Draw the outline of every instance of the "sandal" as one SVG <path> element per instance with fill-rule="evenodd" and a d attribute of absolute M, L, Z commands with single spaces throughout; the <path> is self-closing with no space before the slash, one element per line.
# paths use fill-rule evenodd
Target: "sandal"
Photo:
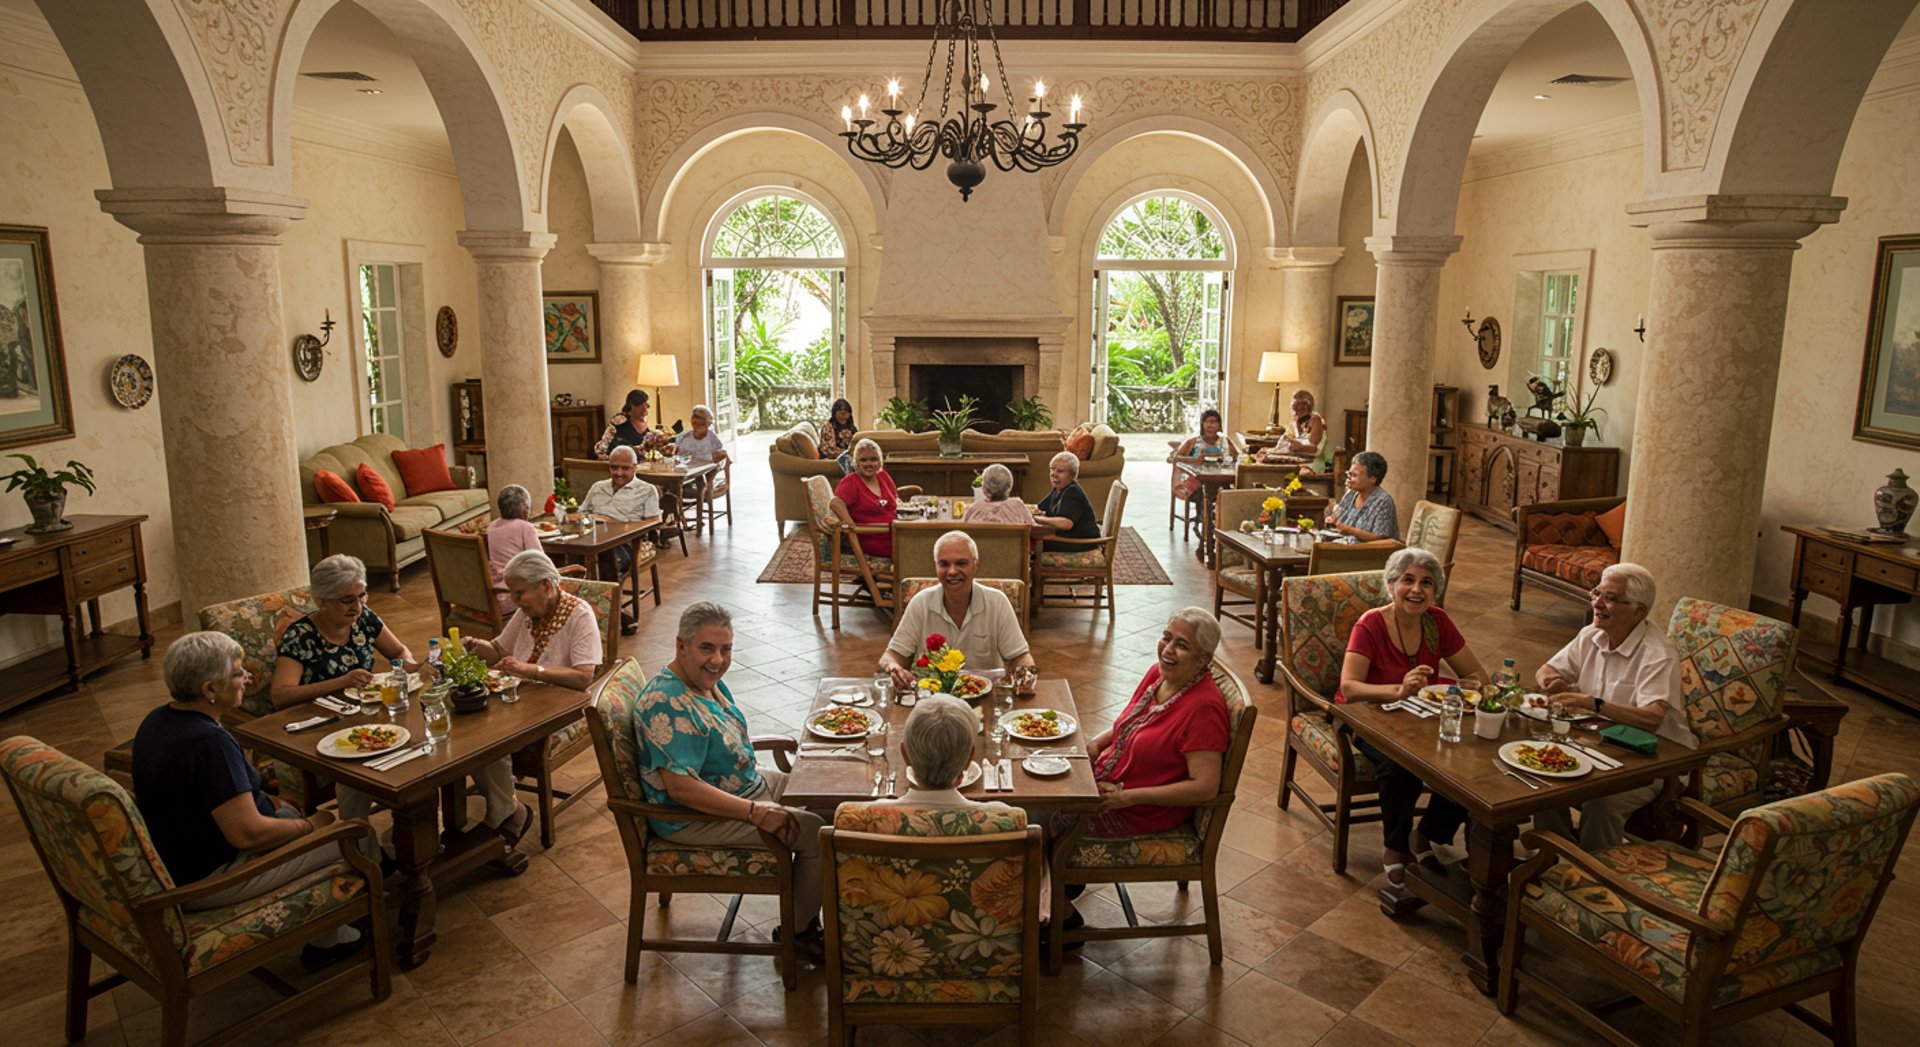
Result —
<path fill-rule="evenodd" d="M 533 812 L 531 808 L 523 802 L 517 802 L 515 812 L 495 827 L 495 831 L 501 836 L 508 850 L 513 849 L 526 834 L 531 825 Z"/>
<path fill-rule="evenodd" d="M 1398 889 L 1404 889 L 1406 885 L 1404 872 L 1405 868 L 1404 863 L 1390 863 L 1383 866 L 1389 886 Z"/>

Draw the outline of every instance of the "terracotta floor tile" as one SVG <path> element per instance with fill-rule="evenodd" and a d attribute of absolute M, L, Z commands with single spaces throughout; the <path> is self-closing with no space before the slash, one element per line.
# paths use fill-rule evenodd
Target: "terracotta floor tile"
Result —
<path fill-rule="evenodd" d="M 467 968 L 463 977 L 424 994 L 436 1017 L 455 1040 L 464 1045 L 522 1023 L 568 1003 L 566 999 L 531 963 L 515 954 L 515 958 L 501 963 Z M 422 969 L 433 966 L 430 960 Z"/>
<path fill-rule="evenodd" d="M 1354 951 L 1344 944 L 1303 931 L 1254 969 L 1260 973 L 1342 1011 L 1352 1011 L 1392 973 L 1393 968 Z"/>
<path fill-rule="evenodd" d="M 628 1047 L 660 1038 L 683 1025 L 716 1010 L 714 1002 L 665 962 L 642 964 L 636 985 L 629 985 L 617 979 L 611 984 L 576 1001 L 575 1007 L 609 1043 L 619 1047 Z"/>
<path fill-rule="evenodd" d="M 1438 922 L 1445 919 L 1424 909 L 1401 919 L 1389 918 L 1381 912 L 1377 898 L 1369 891 L 1363 890 L 1349 896 L 1306 927 L 1308 931 L 1343 944 L 1382 963 L 1396 967 L 1413 955 L 1432 935 Z"/>
<path fill-rule="evenodd" d="M 1351 1014 L 1375 1027 L 1413 1043 L 1443 1047 L 1475 1044 L 1499 1016 L 1477 1000 L 1467 1000 L 1454 993 L 1408 974 L 1394 973 Z"/>
<path fill-rule="evenodd" d="M 1246 1042 L 1195 1017 L 1188 1017 L 1153 1043 L 1153 1047 L 1246 1047 Z"/>
<path fill-rule="evenodd" d="M 1186 1012 L 1195 1011 L 1245 974 L 1249 967 L 1225 956 L 1220 966 L 1211 966 L 1203 938 L 1163 938 L 1152 940 L 1106 967 L 1108 971 Z"/>
<path fill-rule="evenodd" d="M 1372 1026 L 1356 1018 L 1349 1017 L 1343 1020 L 1317 1042 L 1316 1047 L 1410 1047 L 1409 1042 Z"/>
<path fill-rule="evenodd" d="M 539 952 L 616 922 L 616 917 L 580 887 L 570 886 L 536 902 L 531 902 L 494 914 L 491 919 L 514 945 L 524 953 Z"/>
<path fill-rule="evenodd" d="M 568 1000 L 573 1001 L 621 980 L 624 974 L 626 925 L 616 921 L 545 950 L 530 954 L 529 959 Z M 642 964 L 666 962 L 659 954 L 642 954 Z"/>
<path fill-rule="evenodd" d="M 1293 1047 L 1315 1043 L 1346 1016 L 1342 1012 L 1256 972 L 1250 972 L 1193 1014 L 1198 1018 L 1237 1037 L 1253 1047 Z"/>
<path fill-rule="evenodd" d="M 1124 1047 L 1154 1040 L 1184 1019 L 1186 1012 L 1147 993 L 1109 972 L 1097 971 L 1087 975 L 1073 994 L 1058 1004 L 1041 1009 L 1042 1040 L 1047 1038 L 1049 1029 L 1057 1027 L 1096 1047 Z"/>
<path fill-rule="evenodd" d="M 570 1006 L 563 1006 L 536 1017 L 524 1023 L 476 1041 L 475 1047 L 604 1047 L 606 1041 L 579 1012 Z"/>

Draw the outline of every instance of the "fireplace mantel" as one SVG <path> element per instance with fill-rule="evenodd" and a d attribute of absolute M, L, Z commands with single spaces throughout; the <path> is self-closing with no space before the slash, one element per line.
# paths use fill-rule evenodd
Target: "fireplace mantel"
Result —
<path fill-rule="evenodd" d="M 1072 318 L 1057 315 L 998 317 L 921 315 L 917 316 L 873 316 L 863 319 L 878 400 L 882 403 L 908 389 L 907 368 L 914 363 L 968 363 L 1017 364 L 1026 368 L 1025 389 L 1038 392 L 1043 401 L 1061 415 L 1061 363 L 1064 339 Z M 954 340 L 952 347 L 929 346 L 944 340 Z"/>

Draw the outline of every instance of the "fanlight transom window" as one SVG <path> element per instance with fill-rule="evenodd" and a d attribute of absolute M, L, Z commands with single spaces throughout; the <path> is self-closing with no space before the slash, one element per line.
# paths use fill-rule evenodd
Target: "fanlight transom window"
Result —
<path fill-rule="evenodd" d="M 1176 196 L 1153 196 L 1136 201 L 1121 211 L 1105 228 L 1098 246 L 1097 257 L 1102 260 L 1168 260 L 1205 261 L 1226 260 L 1227 243 L 1217 222 L 1207 211 L 1192 201 Z"/>
<path fill-rule="evenodd" d="M 730 211 L 715 234 L 710 257 L 718 259 L 780 258 L 785 259 L 841 259 L 845 254 L 842 240 L 833 223 L 811 203 L 793 197 L 771 194 L 746 201 Z"/>

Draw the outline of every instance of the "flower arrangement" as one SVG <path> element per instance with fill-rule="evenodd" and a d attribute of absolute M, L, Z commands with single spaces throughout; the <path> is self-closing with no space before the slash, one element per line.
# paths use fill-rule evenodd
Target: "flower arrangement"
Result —
<path fill-rule="evenodd" d="M 1302 516 L 1296 520 L 1297 526 L 1303 531 L 1311 531 L 1314 527 L 1314 522 L 1312 518 L 1308 516 Z"/>
<path fill-rule="evenodd" d="M 568 482 L 563 476 L 554 480 L 554 491 L 545 502 L 545 513 L 551 515 L 559 508 L 577 508 L 578 500 L 574 495 Z"/>
<path fill-rule="evenodd" d="M 940 634 L 931 634 L 925 638 L 926 652 L 915 661 L 915 668 L 921 675 L 917 682 L 919 687 L 934 693 L 952 694 L 965 666 L 965 655 L 959 649 L 949 646 L 946 637 Z"/>
<path fill-rule="evenodd" d="M 1286 505 L 1280 496 L 1268 496 L 1262 503 L 1262 510 L 1258 518 L 1260 524 L 1264 526 L 1270 526 L 1281 519 Z"/>

